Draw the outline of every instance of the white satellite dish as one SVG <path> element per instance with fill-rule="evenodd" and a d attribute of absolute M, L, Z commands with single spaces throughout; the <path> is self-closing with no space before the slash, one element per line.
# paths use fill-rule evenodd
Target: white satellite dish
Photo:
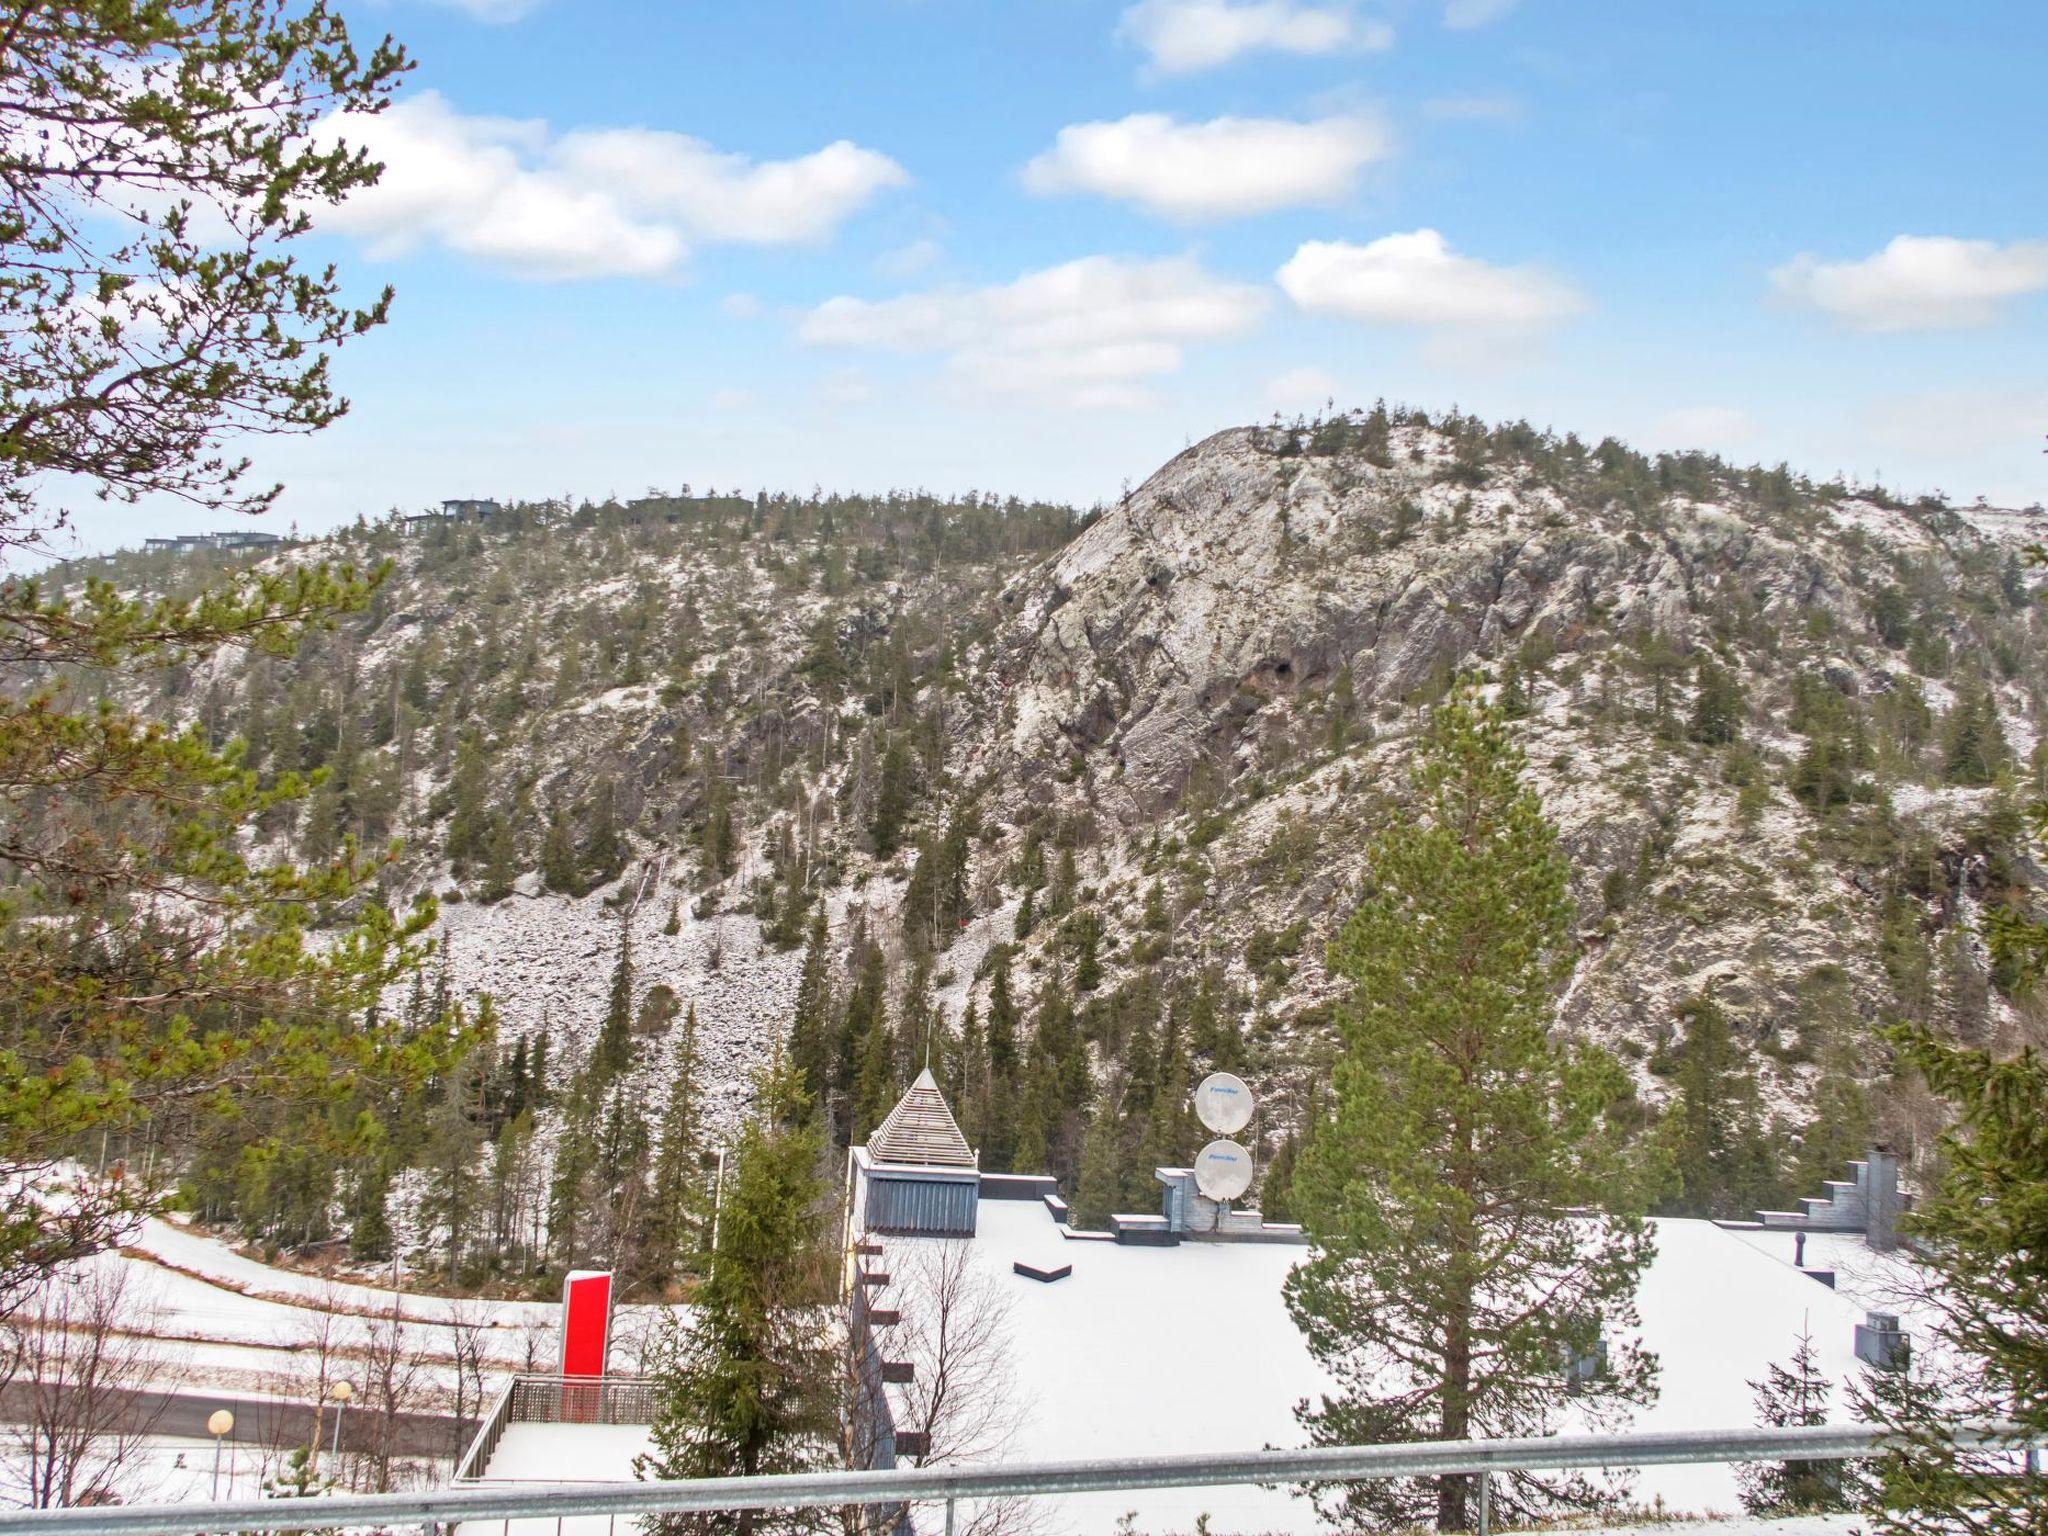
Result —
<path fill-rule="evenodd" d="M 1196 1186 L 1205 1197 L 1220 1202 L 1235 1200 L 1245 1194 L 1253 1180 L 1253 1161 L 1250 1153 L 1234 1141 L 1219 1138 L 1205 1146 L 1195 1159 Z"/>
<path fill-rule="evenodd" d="M 1196 1089 L 1194 1097 L 1195 1110 L 1203 1125 L 1219 1135 L 1232 1136 L 1251 1122 L 1254 1104 L 1253 1096 L 1247 1085 L 1236 1075 L 1225 1072 L 1215 1072 L 1206 1077 Z"/>

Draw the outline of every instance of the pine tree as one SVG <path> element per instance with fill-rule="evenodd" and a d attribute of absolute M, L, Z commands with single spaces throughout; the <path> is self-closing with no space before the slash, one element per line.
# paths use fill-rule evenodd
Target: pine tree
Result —
<path fill-rule="evenodd" d="M 1571 908 L 1565 863 L 1502 720 L 1464 683 L 1433 710 L 1412 769 L 1417 803 L 1370 844 L 1364 898 L 1330 948 L 1331 969 L 1352 983 L 1340 1016 L 1343 1050 L 1334 1072 L 1335 1112 L 1315 1126 L 1293 1182 L 1297 1211 L 1313 1249 L 1285 1284 L 1287 1306 L 1337 1388 L 1298 1412 L 1318 1445 L 1541 1434 L 1555 1427 L 1567 1401 L 1562 1364 L 1610 1335 L 1609 1367 L 1583 1390 L 1609 1407 L 1646 1400 L 1655 1362 L 1615 1337 L 1635 1323 L 1633 1293 L 1653 1250 L 1642 1215 L 1650 1179 L 1608 1112 L 1628 1079 L 1605 1052 L 1552 1037 L 1555 990 L 1570 967 Z M 1434 1520 L 1441 1530 L 1467 1528 L 1469 1479 L 1449 1476 L 1317 1489 L 1319 1508 L 1347 1523 Z M 1596 1490 L 1507 1474 L 1493 1482 L 1500 1516 L 1528 1519 L 1560 1493 L 1591 1500 Z"/>
<path fill-rule="evenodd" d="M 1819 1460 L 1797 1460 L 1778 1463 L 1746 1463 L 1736 1468 L 1743 1506 L 1749 1514 L 1776 1518 L 1839 1511 L 1849 1508 L 1844 1462 Z M 1827 1424 L 1832 1381 L 1817 1363 L 1810 1332 L 1802 1330 L 1788 1364 L 1768 1363 L 1765 1380 L 1751 1383 L 1759 1426 L 1777 1428 Z"/>
<path fill-rule="evenodd" d="M 2002 1475 L 2009 1468 L 1957 1453 L 1948 1438 L 1961 1425 L 2006 1420 L 2034 1444 L 2048 1441 L 2048 1162 L 2048 1062 L 2031 1046 L 2001 1061 L 1988 1052 L 1951 1044 L 1923 1025 L 1888 1031 L 1903 1067 L 1918 1071 L 1958 1117 L 1940 1140 L 1942 1174 L 1903 1222 L 1917 1240 L 1925 1277 L 1914 1298 L 1914 1313 L 1930 1321 L 1929 1368 L 1875 1374 L 1854 1391 L 1858 1416 L 1894 1431 L 1901 1445 L 1876 1463 L 1877 1496 L 1865 1511 L 1874 1529 L 1889 1536 L 1929 1536 L 1965 1530 L 1975 1536 L 2039 1536 L 2043 1508 L 2036 1488 Z"/>
<path fill-rule="evenodd" d="M 779 1059 L 757 1082 L 757 1105 L 734 1147 L 719 1216 L 718 1239 L 687 1318 L 669 1313 L 656 1349 L 657 1408 L 649 1452 L 635 1461 L 638 1476 L 671 1479 L 767 1475 L 821 1469 L 835 1458 L 837 1358 L 831 1334 L 832 1251 L 826 1237 L 831 1196 L 822 1175 L 824 1146 L 793 1069 Z M 649 1527 L 670 1536 L 716 1531 L 824 1530 L 828 1513 L 741 1511 L 718 1517 L 654 1517 Z"/>

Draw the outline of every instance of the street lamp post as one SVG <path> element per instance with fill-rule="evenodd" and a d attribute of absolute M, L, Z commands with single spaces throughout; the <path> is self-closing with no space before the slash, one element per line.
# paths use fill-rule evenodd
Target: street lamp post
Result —
<path fill-rule="evenodd" d="M 219 1483 L 221 1454 L 225 1437 L 232 1432 L 235 1421 L 233 1413 L 224 1408 L 215 1411 L 207 1421 L 207 1431 L 215 1437 L 216 1445 L 213 1467 L 211 1497 L 217 1501 L 219 1495 Z"/>
<path fill-rule="evenodd" d="M 330 1393 L 337 1406 L 331 1448 L 331 1455 L 338 1460 L 343 1416 L 347 1403 L 352 1400 L 353 1392 L 351 1383 L 344 1379 L 335 1381 Z"/>

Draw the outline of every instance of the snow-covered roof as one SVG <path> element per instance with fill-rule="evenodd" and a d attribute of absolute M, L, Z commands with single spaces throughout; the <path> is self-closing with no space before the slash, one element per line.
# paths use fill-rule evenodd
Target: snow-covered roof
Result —
<path fill-rule="evenodd" d="M 919 1303 L 904 1285 L 920 1268 L 885 1257 L 910 1245 L 965 1240 L 1008 1305 L 1006 1365 L 1022 1418 L 1004 1460 L 1045 1460 L 1240 1450 L 1306 1443 L 1294 1406 L 1330 1388 L 1283 1303 L 1282 1282 L 1307 1250 L 1297 1245 L 1187 1242 L 1175 1247 L 1143 1247 L 1065 1237 L 1040 1202 L 984 1199 L 973 1240 L 884 1239 L 884 1267 L 894 1275 L 883 1304 L 906 1313 Z M 1653 1222 L 1658 1251 L 1637 1296 L 1644 1341 L 1661 1359 L 1660 1396 L 1626 1427 L 1664 1430 L 1745 1427 L 1756 1422 L 1751 1384 L 1790 1356 L 1802 1331 L 1810 1331 L 1819 1367 L 1838 1384 L 1855 1376 L 1854 1331 L 1864 1307 L 1790 1266 L 1788 1238 L 1783 1259 L 1707 1221 L 1664 1219 Z M 1216 1488 L 1081 1495 L 1049 1502 L 1050 1529 L 1106 1532 L 1133 1509 L 1138 1530 L 1188 1531 L 1203 1512 L 1217 1531 L 1306 1532 L 1322 1529 L 1309 1503 L 1283 1490 Z M 1648 1468 L 1633 1482 L 1632 1497 L 1682 1511 L 1728 1513 L 1740 1508 L 1733 1470 L 1722 1465 Z M 1049 1284 L 1012 1272 L 1017 1259 L 1042 1267 L 1052 1256 L 1072 1273 Z M 1829 1406 L 1832 1419 L 1852 1418 L 1839 1390 Z M 1617 1427 L 1566 1423 L 1566 1432 Z"/>
<path fill-rule="evenodd" d="M 919 1166 L 974 1168 L 976 1161 L 928 1067 L 922 1072 L 865 1145 L 869 1159 L 875 1163 Z"/>

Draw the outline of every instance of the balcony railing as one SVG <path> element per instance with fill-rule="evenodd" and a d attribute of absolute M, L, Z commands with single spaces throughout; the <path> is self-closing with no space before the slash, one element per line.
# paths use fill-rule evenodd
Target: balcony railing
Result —
<path fill-rule="evenodd" d="M 453 1473 L 457 1485 L 483 1478 L 508 1426 L 515 1423 L 615 1425 L 645 1425 L 653 1423 L 657 1402 L 654 1382 L 646 1378 L 581 1378 L 557 1376 L 520 1375 L 508 1382 L 492 1403 Z"/>
<path fill-rule="evenodd" d="M 956 1500 L 1033 1497 L 1103 1491 L 1263 1484 L 1291 1485 L 1423 1476 L 1468 1475 L 1477 1478 L 1482 1533 L 1489 1477 L 1504 1472 L 1799 1460 L 1849 1460 L 1882 1453 L 1891 1441 L 1886 1431 L 1866 1426 L 1639 1433 L 1253 1451 L 1240 1453 L 609 1484 L 474 1486 L 434 1491 L 322 1498 L 313 1508 L 298 1499 L 0 1512 L 0 1536 L 170 1536 L 348 1527 L 411 1528 L 435 1536 L 460 1523 L 599 1517 L 756 1509 L 941 1506 L 950 1533 Z M 1972 1450 L 2019 1453 L 2042 1447 L 2005 1425 L 1961 1429 L 1954 1442 Z"/>

